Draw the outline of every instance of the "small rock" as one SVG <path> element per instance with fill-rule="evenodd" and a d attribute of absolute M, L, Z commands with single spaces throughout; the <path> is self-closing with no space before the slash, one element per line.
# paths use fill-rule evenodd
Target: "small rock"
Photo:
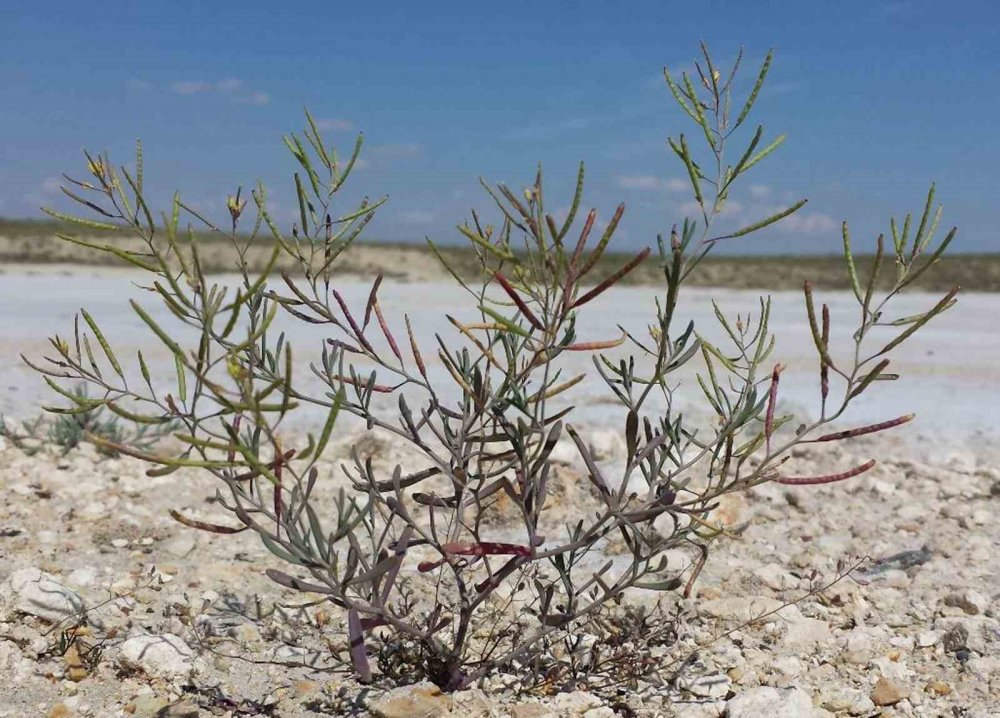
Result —
<path fill-rule="evenodd" d="M 996 680 L 1000 675 L 1000 656 L 985 656 L 981 657 L 969 657 L 963 667 L 963 671 L 986 685 Z"/>
<path fill-rule="evenodd" d="M 927 648 L 936 645 L 940 640 L 940 634 L 934 631 L 921 631 L 916 638 L 915 645 L 919 648 Z"/>
<path fill-rule="evenodd" d="M 716 699 L 725 697 L 729 692 L 732 681 L 728 675 L 724 674 L 716 674 L 699 676 L 683 684 L 683 688 L 692 694 L 701 698 L 705 698 Z"/>
<path fill-rule="evenodd" d="M 169 679 L 189 676 L 195 669 L 194 652 L 182 639 L 170 633 L 158 635 L 141 635 L 130 638 L 120 645 L 119 663 L 127 668 L 143 670 L 147 675 Z"/>
<path fill-rule="evenodd" d="M 581 460 L 579 451 L 572 441 L 562 440 L 557 442 L 549 456 L 549 460 L 555 463 L 561 464 L 569 466 L 574 464 Z"/>
<path fill-rule="evenodd" d="M 230 637 L 245 643 L 253 643 L 261 640 L 261 634 L 259 629 L 253 623 L 243 622 L 240 624 L 230 627 L 227 632 Z"/>
<path fill-rule="evenodd" d="M 989 606 L 989 599 L 977 591 L 970 589 L 965 590 L 947 595 L 944 600 L 945 605 L 959 608 L 969 615 L 977 615 L 985 613 Z"/>
<path fill-rule="evenodd" d="M 865 708 L 874 708 L 874 705 L 869 698 L 860 691 L 837 685 L 832 685 L 823 689 L 820 694 L 819 703 L 821 707 L 834 713 L 849 713 L 854 714 L 857 709 L 863 713 Z"/>
<path fill-rule="evenodd" d="M 157 718 L 198 718 L 201 714 L 199 707 L 195 704 L 188 701 L 180 701 L 178 702 L 169 704 L 153 715 Z"/>
<path fill-rule="evenodd" d="M 806 647 L 828 640 L 832 635 L 828 624 L 823 620 L 808 618 L 803 618 L 789 622 L 787 631 L 782 643 L 787 646 Z"/>
<path fill-rule="evenodd" d="M 186 532 L 161 544 L 160 548 L 164 554 L 177 558 L 186 558 L 197 546 L 197 539 L 191 534 L 194 532 Z"/>
<path fill-rule="evenodd" d="M 429 683 L 424 683 L 397 688 L 387 692 L 370 706 L 371 715 L 381 718 L 433 718 L 446 715 L 452 708 L 452 699 L 442 693 L 440 689 Z"/>
<path fill-rule="evenodd" d="M 554 718 L 555 714 L 540 703 L 519 703 L 511 707 L 511 718 Z"/>
<path fill-rule="evenodd" d="M 909 691 L 896 683 L 884 677 L 880 677 L 875 686 L 870 696 L 873 703 L 877 706 L 889 706 L 894 705 L 904 699 L 909 695 Z"/>
<path fill-rule="evenodd" d="M 76 642 L 70 644 L 63 656 L 63 660 L 66 670 L 66 676 L 70 681 L 77 682 L 81 681 L 87 677 L 88 673 L 88 669 L 82 660 Z"/>
<path fill-rule="evenodd" d="M 703 602 L 698 607 L 700 613 L 713 617 L 723 619 L 745 621 L 758 618 L 766 614 L 777 611 L 775 615 L 790 620 L 800 618 L 801 614 L 796 606 L 792 605 L 783 607 L 783 603 L 775 598 L 761 596 L 748 596 L 721 598 Z"/>
<path fill-rule="evenodd" d="M 111 541 L 111 545 L 116 548 L 126 548 L 129 544 L 129 540 L 122 538 L 118 538 Z"/>
<path fill-rule="evenodd" d="M 802 662 L 794 656 L 785 655 L 781 656 L 776 656 L 770 663 L 770 667 L 785 677 L 792 678 L 799 676 L 802 671 Z"/>
<path fill-rule="evenodd" d="M 3 593 L 13 593 L 15 610 L 54 623 L 61 621 L 72 615 L 82 614 L 85 610 L 85 603 L 79 594 L 57 582 L 55 577 L 36 568 L 28 568 L 13 572 L 8 580 L 9 590 L 5 585 Z"/>
<path fill-rule="evenodd" d="M 794 576 L 777 563 L 770 563 L 754 570 L 754 575 L 762 581 L 763 584 L 776 591 L 783 591 L 795 587 L 798 582 Z"/>
<path fill-rule="evenodd" d="M 943 644 L 946 651 L 955 652 L 962 650 L 969 650 L 983 655 L 1000 654 L 1000 621 L 995 619 L 982 616 L 965 617 L 942 619 L 937 623 L 946 627 L 943 639 Z"/>
<path fill-rule="evenodd" d="M 582 716 L 585 714 L 589 714 L 592 709 L 599 709 L 603 706 L 599 698 L 589 693 L 581 691 L 576 691 L 571 693 L 561 693 L 555 696 L 552 702 L 552 709 L 558 716 Z"/>
<path fill-rule="evenodd" d="M 613 430 L 600 430 L 592 432 L 589 442 L 589 447 L 592 457 L 596 461 L 603 461 L 615 458 L 623 454 L 625 450 L 625 443 L 620 433 Z"/>
<path fill-rule="evenodd" d="M 808 693 L 798 688 L 779 689 L 772 687 L 757 687 L 740 694 L 726 702 L 726 717 L 731 718 L 760 718 L 764 715 L 768 718 L 808 718 L 817 715 Z"/>
<path fill-rule="evenodd" d="M 950 684 L 940 680 L 931 680 L 925 687 L 925 691 L 937 696 L 944 696 L 949 695 L 952 691 Z"/>

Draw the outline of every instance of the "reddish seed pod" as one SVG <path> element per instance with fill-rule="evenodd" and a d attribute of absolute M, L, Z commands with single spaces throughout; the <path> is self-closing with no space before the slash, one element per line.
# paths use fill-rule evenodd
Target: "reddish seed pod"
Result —
<path fill-rule="evenodd" d="M 780 477 L 774 480 L 778 483 L 786 485 L 814 485 L 830 483 L 844 480 L 855 477 L 868 471 L 876 465 L 875 459 L 845 472 L 840 473 L 814 477 Z"/>

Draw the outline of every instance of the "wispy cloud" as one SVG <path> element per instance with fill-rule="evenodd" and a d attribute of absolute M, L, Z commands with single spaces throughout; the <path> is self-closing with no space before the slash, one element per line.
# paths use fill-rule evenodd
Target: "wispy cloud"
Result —
<path fill-rule="evenodd" d="M 592 119 L 585 117 L 575 117 L 562 120 L 525 126 L 509 133 L 506 137 L 513 140 L 529 140 L 549 138 L 565 132 L 585 129 L 591 125 Z"/>
<path fill-rule="evenodd" d="M 615 178 L 617 186 L 624 189 L 651 191 L 665 191 L 671 193 L 679 193 L 691 189 L 690 183 L 683 179 L 675 177 L 667 178 L 662 178 L 652 175 L 620 175 Z"/>
<path fill-rule="evenodd" d="M 427 210 L 419 210 L 414 210 L 402 211 L 397 215 L 399 220 L 405 224 L 412 225 L 427 225 L 433 223 L 436 218 L 435 213 Z"/>
<path fill-rule="evenodd" d="M 226 78 L 218 81 L 192 80 L 180 80 L 169 83 L 168 88 L 170 92 L 182 96 L 205 95 L 215 95 L 229 97 L 234 103 L 252 105 L 267 105 L 270 101 L 270 95 L 266 92 L 259 90 L 247 89 L 244 82 L 238 78 Z"/>
<path fill-rule="evenodd" d="M 752 224 L 786 209 L 789 205 L 780 205 L 768 200 L 773 191 L 765 185 L 757 185 L 757 195 L 750 187 L 751 201 L 727 200 L 719 217 L 719 233 L 725 233 Z M 801 209 L 773 225 L 773 230 L 786 234 L 793 234 L 813 236 L 827 234 L 837 230 L 840 224 L 828 214 Z M 687 217 L 700 217 L 702 212 L 698 203 L 692 200 L 677 205 L 674 210 Z"/>
<path fill-rule="evenodd" d="M 41 188 L 42 192 L 49 194 L 58 194 L 61 190 L 63 184 L 63 180 L 61 177 L 51 176 L 42 181 Z"/>
<path fill-rule="evenodd" d="M 255 91 L 247 95 L 241 96 L 234 100 L 240 104 L 255 105 L 265 105 L 269 103 L 271 98 L 268 93 L 261 91 Z"/>
<path fill-rule="evenodd" d="M 354 124 L 349 120 L 337 118 L 323 118 L 315 120 L 317 128 L 322 131 L 350 131 L 354 129 Z"/>
<path fill-rule="evenodd" d="M 201 81 L 175 81 L 170 84 L 171 91 L 180 95 L 188 95 L 211 92 L 214 88 L 212 83 Z"/>
<path fill-rule="evenodd" d="M 749 186 L 748 190 L 751 196 L 756 199 L 760 199 L 768 197 L 772 193 L 772 189 L 770 186 L 762 184 L 755 184 Z"/>

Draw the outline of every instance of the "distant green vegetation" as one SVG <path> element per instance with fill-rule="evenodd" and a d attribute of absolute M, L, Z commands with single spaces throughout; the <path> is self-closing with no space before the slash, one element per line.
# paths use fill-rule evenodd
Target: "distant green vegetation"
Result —
<path fill-rule="evenodd" d="M 849 289 L 842 256 L 728 256 L 712 255 L 707 258 L 689 278 L 694 286 L 723 286 L 738 289 L 799 290 L 806 279 L 812 280 L 815 286 L 828 289 Z M 110 255 L 91 251 L 54 239 L 55 232 L 66 230 L 56 221 L 0 218 L 0 263 L 45 263 L 112 264 Z M 382 242 L 365 239 L 345 252 L 340 271 L 346 274 L 370 275 L 379 271 L 396 279 L 427 280 L 448 279 L 425 245 Z M 1000 254 L 945 254 L 936 271 L 924 273 L 915 284 L 916 288 L 928 291 L 943 291 L 959 284 L 966 291 L 1000 291 Z M 197 233 L 206 270 L 213 272 L 234 271 L 234 255 L 227 240 L 205 232 Z M 442 245 L 441 249 L 452 267 L 465 278 L 473 278 L 481 271 L 475 254 L 469 247 Z M 628 285 L 662 284 L 662 272 L 655 262 L 647 261 L 623 281 Z M 623 264 L 631 255 L 610 252 L 600 258 L 601 269 L 607 274 Z M 260 251 L 247 253 L 251 270 L 260 270 L 267 258 L 270 250 L 262 239 Z M 864 275 L 869 271 L 872 257 L 857 256 L 858 271 Z M 99 239 L 121 244 L 120 235 L 108 233 Z M 892 280 L 893 272 L 882 272 L 886 287 Z M 414 266 L 426 269 L 414 276 Z"/>

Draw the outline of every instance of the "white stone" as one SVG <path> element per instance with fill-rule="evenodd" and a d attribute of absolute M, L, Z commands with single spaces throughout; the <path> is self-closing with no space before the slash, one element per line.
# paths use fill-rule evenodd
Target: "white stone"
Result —
<path fill-rule="evenodd" d="M 793 678 L 799 676 L 802 671 L 802 664 L 800 660 L 793 656 L 785 656 L 776 656 L 770 663 L 770 666 L 777 672 L 787 677 Z"/>
<path fill-rule="evenodd" d="M 832 635 L 828 624 L 823 620 L 808 618 L 790 621 L 783 642 L 784 646 L 805 648 L 830 639 Z"/>
<path fill-rule="evenodd" d="M 766 614 L 772 614 L 787 620 L 801 619 L 801 613 L 797 607 L 792 605 L 782 607 L 782 602 L 774 598 L 762 596 L 749 596 L 745 597 L 729 597 L 706 601 L 698 605 L 699 612 L 705 615 L 723 619 L 745 621 L 759 618 Z"/>
<path fill-rule="evenodd" d="M 916 638 L 916 646 L 920 648 L 927 648 L 936 645 L 940 640 L 940 635 L 938 632 L 927 630 L 929 631 L 923 631 L 918 634 Z"/>
<path fill-rule="evenodd" d="M 796 578 L 779 564 L 771 562 L 755 570 L 754 575 L 762 581 L 763 584 L 776 591 L 783 591 L 795 587 L 798 582 Z"/>
<path fill-rule="evenodd" d="M 196 670 L 195 652 L 178 636 L 171 634 L 160 635 L 139 635 L 128 639 L 120 645 L 119 663 L 128 668 L 141 670 L 151 676 L 169 679 L 186 677 Z"/>
<path fill-rule="evenodd" d="M 729 691 L 732 683 L 731 679 L 725 674 L 718 674 L 697 676 L 687 681 L 683 682 L 683 689 L 698 697 L 716 699 L 725 697 Z"/>
<path fill-rule="evenodd" d="M 614 430 L 599 430 L 594 432 L 590 435 L 588 444 L 592 457 L 595 461 L 603 461 L 619 457 L 625 453 L 625 443 L 621 434 Z"/>
<path fill-rule="evenodd" d="M 2 592 L 13 597 L 13 608 L 17 611 L 55 623 L 73 615 L 82 613 L 86 608 L 83 600 L 79 594 L 59 583 L 54 576 L 43 572 L 36 568 L 27 568 L 13 572 Z"/>
<path fill-rule="evenodd" d="M 549 456 L 550 461 L 560 464 L 568 465 L 572 465 L 582 460 L 576 446 L 572 441 L 564 440 L 559 440 L 556 444 Z"/>
<path fill-rule="evenodd" d="M 731 718 L 809 718 L 817 715 L 808 693 L 798 688 L 781 689 L 770 687 L 757 687 L 735 696 L 726 703 L 726 717 Z"/>
<path fill-rule="evenodd" d="M 577 691 L 570 693 L 563 693 L 557 694 L 553 700 L 553 709 L 559 716 L 581 716 L 593 709 L 598 709 L 602 707 L 602 703 L 600 699 L 593 695 L 582 691 Z"/>

